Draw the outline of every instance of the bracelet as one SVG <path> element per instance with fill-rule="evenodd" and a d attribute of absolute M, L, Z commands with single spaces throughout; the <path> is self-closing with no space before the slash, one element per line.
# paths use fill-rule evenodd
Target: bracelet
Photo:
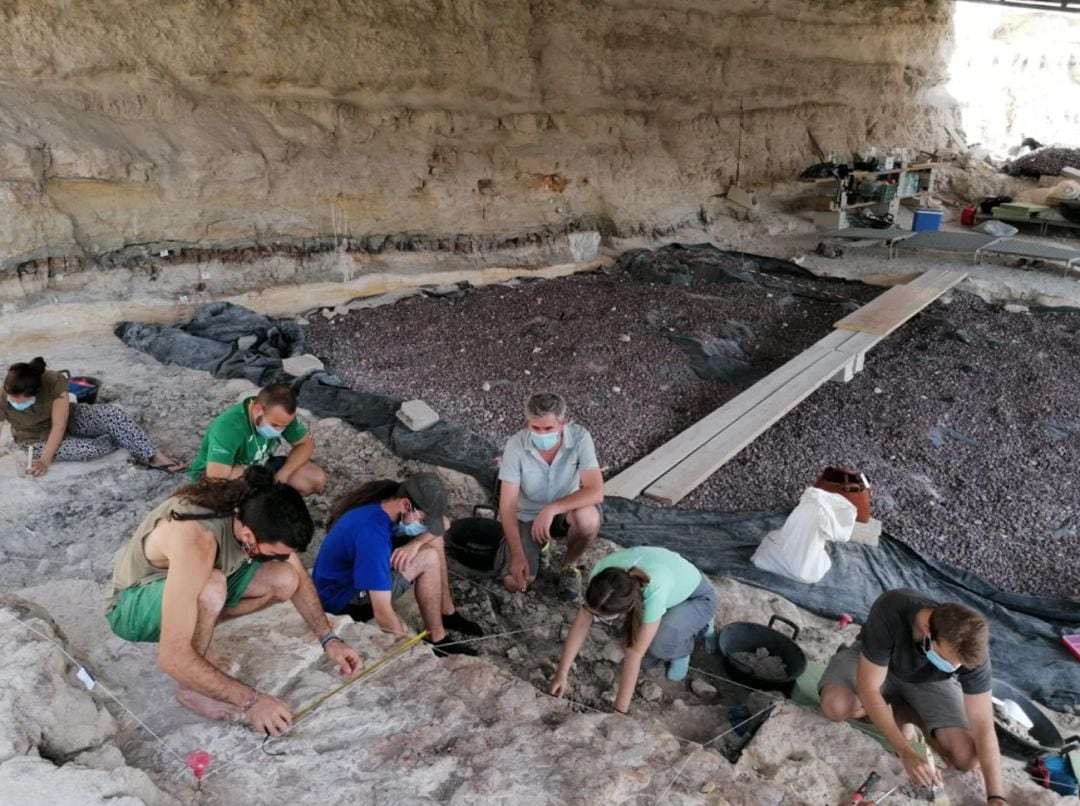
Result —
<path fill-rule="evenodd" d="M 240 706 L 242 712 L 244 713 L 248 712 L 258 699 L 260 693 L 256 690 L 253 691 L 244 702 Z"/>
<path fill-rule="evenodd" d="M 335 633 L 332 631 L 320 638 L 320 645 L 324 651 L 327 645 L 327 644 L 334 640 L 342 641 L 343 640 Z"/>

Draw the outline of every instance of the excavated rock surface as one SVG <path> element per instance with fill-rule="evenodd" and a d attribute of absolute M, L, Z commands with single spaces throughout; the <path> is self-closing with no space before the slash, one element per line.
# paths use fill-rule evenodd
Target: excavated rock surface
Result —
<path fill-rule="evenodd" d="M 736 174 L 750 185 L 792 176 L 815 159 L 814 145 L 844 153 L 870 142 L 885 146 L 932 147 L 946 144 L 954 104 L 943 92 L 952 6 L 943 0 L 856 0 L 705 3 L 677 0 L 658 7 L 589 0 L 538 2 L 299 3 L 286 0 L 189 5 L 136 0 L 122 9 L 51 1 L 13 6 L 3 16 L 7 47 L 0 56 L 0 268 L 35 258 L 96 255 L 130 246 L 223 246 L 336 234 L 505 233 L 589 219 L 605 219 L 620 227 L 663 225 L 696 217 L 709 196 L 725 191 Z"/>

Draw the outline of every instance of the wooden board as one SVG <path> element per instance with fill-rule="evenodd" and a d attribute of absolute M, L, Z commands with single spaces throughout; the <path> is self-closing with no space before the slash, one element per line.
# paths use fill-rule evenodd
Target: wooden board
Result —
<path fill-rule="evenodd" d="M 748 411 L 651 484 L 643 493 L 646 497 L 665 505 L 672 505 L 681 500 L 762 433 L 854 359 L 852 355 L 834 350 L 820 357 L 763 401 Z"/>
<path fill-rule="evenodd" d="M 836 322 L 834 326 L 839 329 L 866 333 L 880 337 L 887 336 L 966 277 L 965 272 L 948 273 L 943 277 L 919 278 L 903 286 L 894 286 L 871 302 Z"/>
<path fill-rule="evenodd" d="M 605 483 L 605 495 L 632 499 L 637 497 L 646 487 L 744 414 L 761 403 L 783 386 L 822 358 L 836 353 L 836 349 L 854 335 L 846 331 L 833 331 L 823 339 L 711 413 Z"/>

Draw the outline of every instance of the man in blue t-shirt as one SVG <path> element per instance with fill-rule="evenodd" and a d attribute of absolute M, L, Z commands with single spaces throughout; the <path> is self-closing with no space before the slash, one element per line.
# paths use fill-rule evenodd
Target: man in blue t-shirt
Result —
<path fill-rule="evenodd" d="M 418 474 L 401 483 L 387 481 L 370 483 L 349 494 L 335 505 L 327 532 L 311 574 L 326 612 L 351 615 L 357 621 L 375 620 L 384 631 L 397 635 L 408 634 L 392 603 L 413 586 L 429 638 L 437 654 L 477 654 L 474 650 L 447 637 L 447 629 L 473 637 L 483 634 L 479 626 L 457 613 L 449 588 L 443 538 L 447 526 L 445 489 L 435 474 Z"/>

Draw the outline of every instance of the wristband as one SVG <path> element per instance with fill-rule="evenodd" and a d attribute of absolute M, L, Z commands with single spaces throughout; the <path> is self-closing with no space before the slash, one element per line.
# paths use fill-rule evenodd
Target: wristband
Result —
<path fill-rule="evenodd" d="M 327 644 L 334 640 L 342 641 L 342 639 L 335 633 L 331 631 L 325 635 L 320 639 L 320 645 L 324 651 L 327 645 Z"/>
<path fill-rule="evenodd" d="M 256 690 L 253 691 L 244 702 L 240 706 L 242 712 L 247 713 L 257 700 L 259 696 L 259 692 Z"/>

